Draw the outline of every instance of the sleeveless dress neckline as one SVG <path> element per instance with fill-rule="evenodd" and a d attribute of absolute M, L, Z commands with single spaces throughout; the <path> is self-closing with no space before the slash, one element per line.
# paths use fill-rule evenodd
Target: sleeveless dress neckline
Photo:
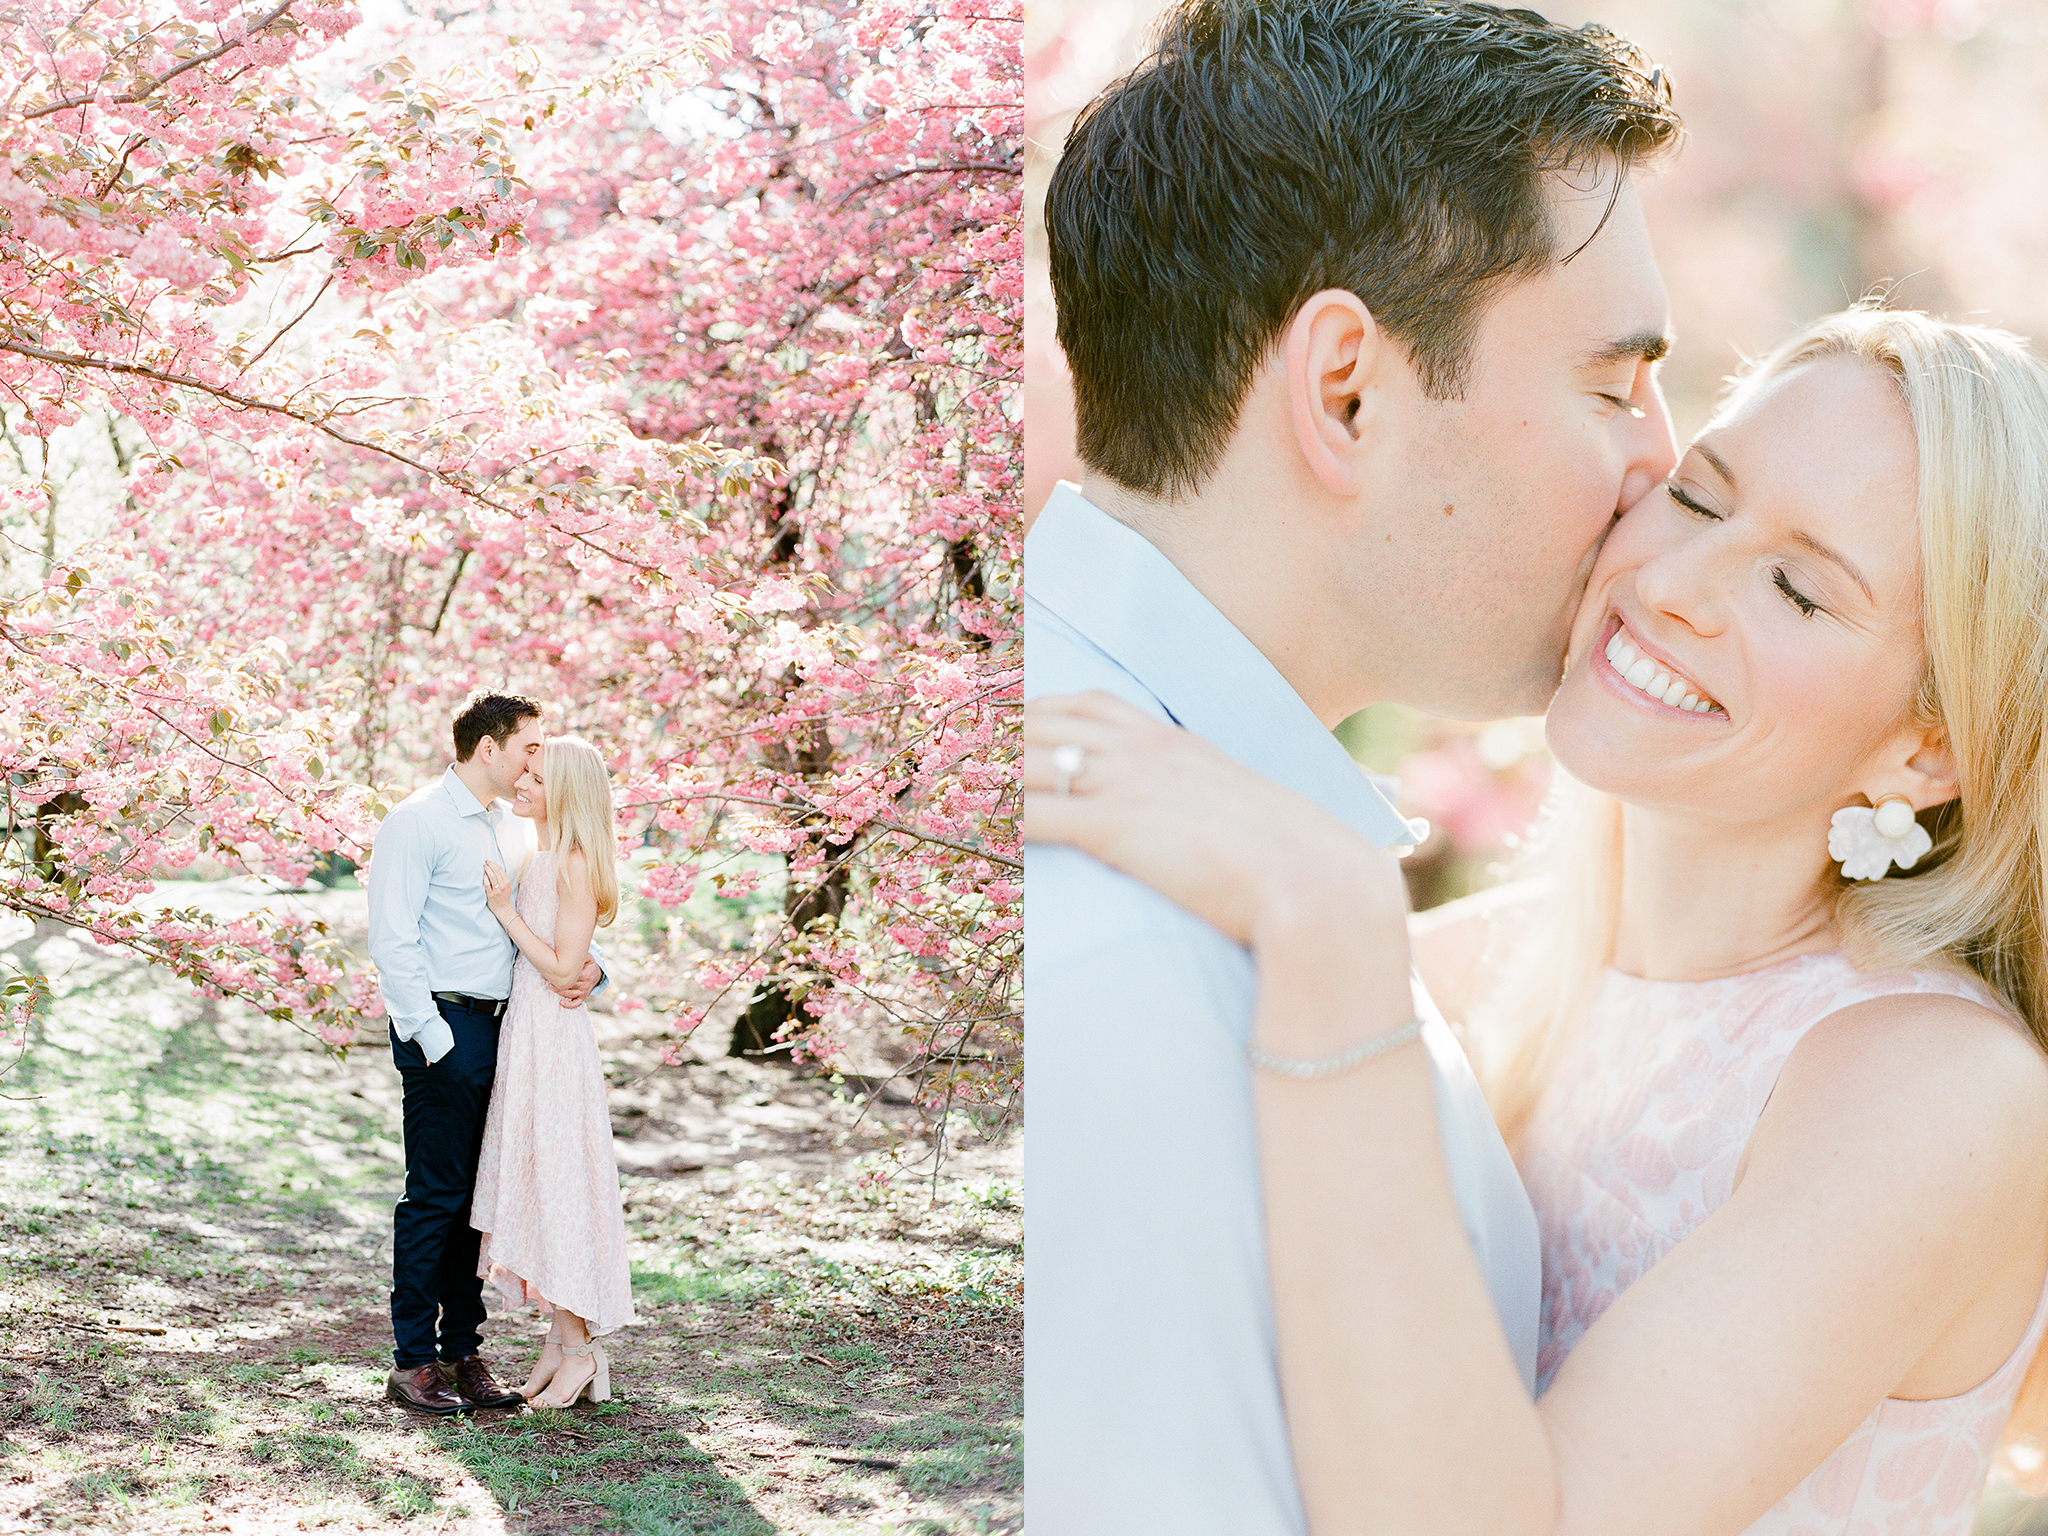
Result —
<path fill-rule="evenodd" d="M 1841 953 L 1838 949 L 1821 949 L 1800 952 L 1757 967 L 1723 976 L 1692 979 L 1674 979 L 1643 977 L 1610 965 L 1603 969 L 1603 976 L 1627 984 L 1644 987 L 1702 987 L 1746 981 L 1766 976 L 1817 958 L 1838 958 Z"/>
<path fill-rule="evenodd" d="M 1545 1390 L 1570 1349 L 1615 1299 L 1727 1200 L 1743 1152 L 1791 1050 L 1818 1021 L 1841 1009 L 1878 996 L 1921 993 L 1965 997 L 2009 1017 L 2011 1012 L 1980 981 L 1938 966 L 1881 975 L 1858 973 L 1838 949 L 1806 952 L 1744 974 L 1698 981 L 1659 981 L 1609 969 L 1524 1134 L 1521 1162 L 1543 1241 L 1544 1296 L 1537 1385 Z M 1752 1536 L 1970 1536 L 1976 1505 L 2011 1407 L 2048 1324 L 2048 1280 L 2027 1325 L 2008 1357 L 1975 1387 L 1944 1399 L 1885 1399 L 1841 1446 L 1745 1532 Z"/>

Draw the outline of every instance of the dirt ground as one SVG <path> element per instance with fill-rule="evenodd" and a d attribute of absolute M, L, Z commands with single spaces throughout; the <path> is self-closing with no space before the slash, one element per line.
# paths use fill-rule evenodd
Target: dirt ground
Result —
<path fill-rule="evenodd" d="M 134 1533 L 327 1531 L 724 1533 L 1021 1532 L 1021 1138 L 955 1115 L 941 1174 L 877 1176 L 931 1133 L 897 1091 L 720 1056 L 722 1038 L 692 1042 L 705 1059 L 665 1068 L 646 1015 L 596 1015 L 610 1078 L 640 1324 L 615 1341 L 612 1403 L 423 1421 L 385 1401 L 390 1207 L 402 1180 L 397 1081 L 384 1047 L 363 1044 L 338 1063 L 292 1030 L 55 929 L 0 929 L 0 951 L 48 971 L 57 995 L 0 1091 L 0 1534 L 65 1529 Z M 538 1346 L 538 1321 L 499 1313 L 487 1327 L 486 1353 L 515 1384 Z M 359 892 L 305 897 L 344 932 L 360 917 Z M 270 898 L 227 884 L 211 894 L 226 907 Z"/>

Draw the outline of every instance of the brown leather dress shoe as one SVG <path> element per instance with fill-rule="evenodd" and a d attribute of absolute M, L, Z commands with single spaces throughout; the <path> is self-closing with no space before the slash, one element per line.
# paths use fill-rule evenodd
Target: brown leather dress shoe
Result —
<path fill-rule="evenodd" d="M 469 1412 L 471 1405 L 455 1394 L 438 1365 L 431 1363 L 420 1367 L 393 1370 L 387 1379 L 385 1397 L 412 1411 L 442 1416 Z"/>
<path fill-rule="evenodd" d="M 458 1361 L 441 1362 L 441 1370 L 456 1392 L 471 1405 L 480 1408 L 496 1408 L 517 1405 L 526 1401 L 520 1393 L 497 1383 L 480 1355 L 474 1355 Z"/>

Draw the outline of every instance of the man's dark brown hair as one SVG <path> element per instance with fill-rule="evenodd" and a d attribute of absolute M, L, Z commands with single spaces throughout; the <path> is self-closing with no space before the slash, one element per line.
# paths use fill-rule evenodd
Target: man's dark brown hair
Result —
<path fill-rule="evenodd" d="M 542 713 L 541 706 L 530 698 L 479 691 L 470 695 L 453 722 L 453 738 L 457 762 L 468 762 L 482 738 L 489 735 L 501 749 L 526 719 L 539 717 Z"/>
<path fill-rule="evenodd" d="M 1186 0 L 1167 16 L 1155 55 L 1100 96 L 1076 121 L 1047 191 L 1046 220 L 1060 341 L 1073 372 L 1080 458 L 1092 469 L 1146 495 L 1171 496 L 1197 491 L 1226 448 L 1253 375 L 1305 299 L 1326 288 L 1352 291 L 1407 350 L 1431 398 L 1461 396 L 1476 319 L 1499 286 L 1574 253 L 1554 251 L 1544 180 L 1550 173 L 1635 163 L 1674 143 L 1680 129 L 1664 79 L 1630 43 L 1595 25 L 1567 30 L 1534 13 L 1456 0 Z"/>

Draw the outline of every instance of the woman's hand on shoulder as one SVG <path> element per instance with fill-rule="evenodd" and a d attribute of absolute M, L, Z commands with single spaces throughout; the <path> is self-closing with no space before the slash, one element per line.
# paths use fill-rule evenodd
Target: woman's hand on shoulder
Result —
<path fill-rule="evenodd" d="M 1104 692 L 1031 700 L 1025 710 L 1025 827 L 1028 841 L 1071 845 L 1144 882 L 1239 942 L 1257 944 L 1267 933 L 1321 925 L 1338 935 L 1354 924 L 1398 917 L 1405 911 L 1405 891 L 1395 862 L 1318 805 L 1240 765 L 1198 735 L 1161 721 Z"/>

